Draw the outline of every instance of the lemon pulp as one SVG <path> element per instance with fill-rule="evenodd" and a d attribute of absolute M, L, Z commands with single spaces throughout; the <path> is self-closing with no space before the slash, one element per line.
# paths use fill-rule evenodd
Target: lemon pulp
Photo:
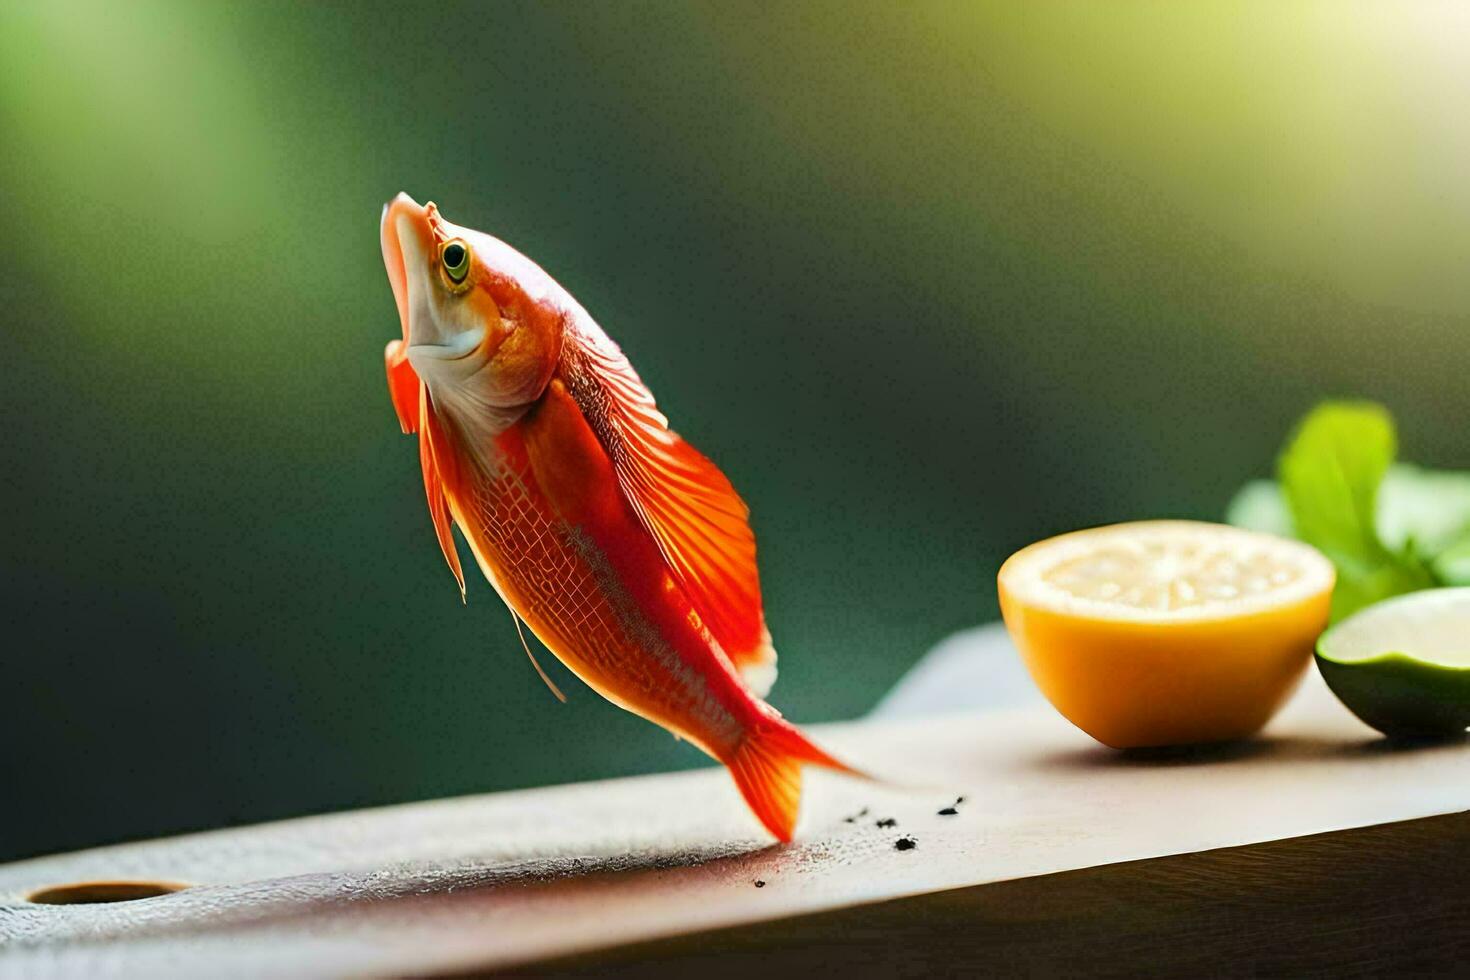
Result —
<path fill-rule="evenodd" d="M 1295 541 L 1221 525 L 1184 521 L 1149 521 L 1103 527 L 1054 537 L 1016 553 L 1001 571 L 1002 581 L 1012 592 L 1035 604 L 1084 615 L 1151 620 L 1189 619 L 1231 615 L 1300 601 L 1332 587 L 1335 574 L 1329 561 L 1313 548 Z"/>

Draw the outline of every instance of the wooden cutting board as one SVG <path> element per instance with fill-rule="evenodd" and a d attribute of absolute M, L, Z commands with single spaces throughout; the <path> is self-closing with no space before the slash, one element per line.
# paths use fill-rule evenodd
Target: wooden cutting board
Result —
<path fill-rule="evenodd" d="M 1040 973 L 1245 972 L 1452 970 L 1466 965 L 1470 826 L 1470 747 L 1463 743 L 1403 747 L 1387 744 L 1340 708 L 1314 674 L 1259 741 L 1193 754 L 1120 754 L 1097 745 L 1043 706 L 917 721 L 836 725 L 814 730 L 822 743 L 892 782 L 877 784 L 811 772 L 799 838 L 781 847 L 762 837 L 722 770 L 705 770 L 413 804 L 84 851 L 0 866 L 0 975 L 299 976 L 434 974 L 493 970 L 738 975 L 769 968 L 815 971 L 928 968 Z M 47 905 L 26 900 L 42 887 L 118 879 L 188 883 L 185 890 L 143 900 Z"/>

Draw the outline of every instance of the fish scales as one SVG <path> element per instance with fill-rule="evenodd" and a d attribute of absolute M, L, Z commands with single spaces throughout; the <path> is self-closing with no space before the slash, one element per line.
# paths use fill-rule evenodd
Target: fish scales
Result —
<path fill-rule="evenodd" d="M 512 590 L 519 600 L 515 608 L 537 636 L 578 674 L 598 688 L 634 688 L 639 697 L 616 696 L 616 700 L 640 704 L 668 704 L 672 710 L 658 722 L 669 725 L 671 716 L 692 715 L 712 728 L 706 733 L 681 726 L 679 734 L 705 744 L 714 734 L 730 741 L 738 737 L 738 725 L 701 675 L 690 667 L 631 598 L 594 540 L 558 517 L 538 485 L 518 432 L 511 431 L 499 438 L 493 465 L 474 476 L 474 513 L 465 522 L 502 588 Z"/>

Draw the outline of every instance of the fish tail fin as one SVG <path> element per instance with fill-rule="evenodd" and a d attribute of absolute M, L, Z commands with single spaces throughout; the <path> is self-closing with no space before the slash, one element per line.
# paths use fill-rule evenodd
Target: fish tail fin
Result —
<path fill-rule="evenodd" d="M 841 762 L 814 744 L 795 726 L 777 717 L 765 719 L 748 732 L 734 752 L 724 761 L 750 809 L 771 834 L 784 843 L 791 839 L 797 819 L 801 792 L 801 767 L 810 764 L 865 778 L 864 774 Z"/>

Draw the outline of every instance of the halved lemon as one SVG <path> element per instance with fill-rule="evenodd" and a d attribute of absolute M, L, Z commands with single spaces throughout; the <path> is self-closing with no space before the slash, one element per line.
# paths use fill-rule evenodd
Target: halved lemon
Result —
<path fill-rule="evenodd" d="M 1122 748 L 1224 741 L 1248 736 L 1263 726 L 1291 693 L 1311 658 L 1313 646 L 1327 624 L 1335 572 L 1329 560 L 1307 544 L 1217 524 L 1182 521 L 1151 521 L 1116 525 L 1070 533 L 1036 543 L 1014 554 L 999 571 L 1000 606 L 1008 629 L 1039 688 L 1066 718 L 1105 745 Z"/>
<path fill-rule="evenodd" d="M 1342 621 L 1322 636 L 1317 646 L 1317 663 L 1325 681 L 1342 702 L 1367 724 L 1390 736 L 1429 737 L 1460 734 L 1470 727 L 1470 588 L 1448 588 L 1415 592 L 1375 604 Z"/>

